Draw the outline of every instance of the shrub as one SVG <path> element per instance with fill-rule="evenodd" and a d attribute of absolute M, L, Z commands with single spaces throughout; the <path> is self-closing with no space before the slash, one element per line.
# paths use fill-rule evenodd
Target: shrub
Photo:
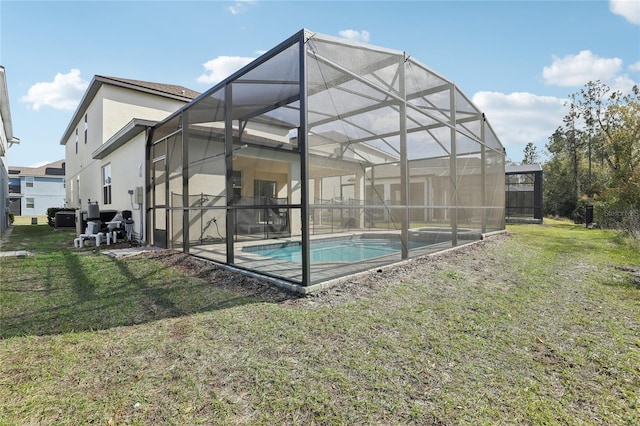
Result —
<path fill-rule="evenodd" d="M 13 224 L 15 219 L 15 216 L 13 212 L 9 212 L 9 216 L 10 224 Z"/>
<path fill-rule="evenodd" d="M 54 227 L 55 227 L 55 216 L 58 211 L 69 210 L 61 207 L 51 207 L 47 209 L 47 221 L 49 226 Z"/>
<path fill-rule="evenodd" d="M 605 202 L 595 204 L 594 211 L 594 220 L 598 225 L 599 227 L 618 230 L 623 232 L 623 233 L 636 239 L 640 239 L 640 212 L 635 209 L 619 209 Z"/>

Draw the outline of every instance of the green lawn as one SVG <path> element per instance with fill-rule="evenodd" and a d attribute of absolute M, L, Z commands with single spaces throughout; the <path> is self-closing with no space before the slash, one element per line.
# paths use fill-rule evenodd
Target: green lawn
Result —
<path fill-rule="evenodd" d="M 567 222 L 549 221 L 544 225 L 509 225 L 508 235 L 456 251 L 413 262 L 404 267 L 356 279 L 344 289 L 369 289 L 358 297 L 347 298 L 337 289 L 322 295 L 280 303 L 267 303 L 217 288 L 214 281 L 186 275 L 175 268 L 145 256 L 114 260 L 93 249 L 73 250 L 73 234 L 43 225 L 17 226 L 1 250 L 28 250 L 35 255 L 24 258 L 2 258 L 0 266 L 0 425 L 45 424 L 369 424 L 640 424 L 640 252 L 638 244 L 606 230 L 589 230 Z"/>

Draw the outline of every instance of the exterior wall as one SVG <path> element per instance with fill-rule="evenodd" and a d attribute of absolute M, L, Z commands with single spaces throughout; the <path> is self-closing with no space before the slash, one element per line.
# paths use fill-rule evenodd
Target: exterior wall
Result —
<path fill-rule="evenodd" d="M 98 198 L 101 209 L 122 211 L 123 210 L 131 210 L 134 223 L 134 229 L 137 234 L 141 235 L 140 240 L 147 241 L 143 222 L 143 213 L 146 208 L 144 197 L 142 205 L 136 203 L 135 196 L 136 188 L 142 188 L 143 193 L 145 186 L 145 158 L 146 132 L 141 132 L 116 151 L 101 160 L 95 160 L 103 166 L 111 163 L 112 193 L 112 203 L 107 205 L 103 204 L 102 197 Z M 102 189 L 102 183 L 99 188 Z"/>
<path fill-rule="evenodd" d="M 34 177 L 33 187 L 27 187 L 25 181 L 27 176 L 21 176 L 20 178 L 21 196 L 20 194 L 21 214 L 25 216 L 47 215 L 47 208 L 54 207 L 64 207 L 64 177 Z M 27 207 L 27 198 L 33 198 L 34 202 L 33 208 Z"/>
<path fill-rule="evenodd" d="M 105 142 L 134 118 L 153 120 L 160 121 L 179 108 L 184 105 L 184 102 L 124 88 L 104 84 L 96 96 L 96 99 L 101 98 L 102 108 L 102 133 L 100 136 L 100 144 Z M 93 149 L 98 149 L 98 145 Z"/>
<path fill-rule="evenodd" d="M 8 140 L 5 125 L 5 117 L 0 113 L 0 235 L 9 227 L 9 215 L 8 168 L 7 158 L 8 144 Z M 3 87 L 7 87 L 4 76 L 4 68 L 0 66 L 0 91 L 1 89 L 4 97 L 4 91 Z M 8 99 L 0 99 L 0 103 L 7 103 L 7 110 L 8 108 Z M 10 120 L 9 116 L 6 120 Z"/>
<path fill-rule="evenodd" d="M 89 200 L 96 201 L 101 193 L 89 189 L 94 188 L 101 190 L 100 179 L 100 164 L 91 158 L 91 154 L 102 145 L 102 122 L 103 110 L 99 92 L 81 117 L 75 129 L 71 134 L 65 145 L 66 173 L 66 205 L 71 208 L 78 208 L 86 210 Z M 87 116 L 87 133 L 85 138 L 84 116 Z M 77 145 L 76 142 L 76 131 L 77 133 Z"/>
<path fill-rule="evenodd" d="M 0 234 L 2 234 L 9 225 L 9 207 L 8 180 L 8 176 L 5 162 L 7 157 L 3 157 L 0 161 Z M 4 138 L 3 141 L 4 144 Z"/>
<path fill-rule="evenodd" d="M 85 112 L 88 118 L 87 140 L 85 144 L 84 129 L 84 113 L 77 124 L 78 136 L 78 152 L 75 151 L 75 130 L 66 142 L 65 157 L 67 161 L 66 184 L 66 202 L 68 207 L 86 210 L 89 201 L 93 202 L 98 201 L 101 209 L 115 209 L 122 201 L 114 198 L 111 205 L 103 205 L 102 188 L 102 165 L 112 162 L 112 179 L 117 175 L 116 168 L 120 170 L 119 161 L 134 166 L 133 173 L 138 176 L 138 164 L 143 164 L 143 177 L 145 160 L 144 149 L 134 149 L 136 157 L 129 158 L 121 153 L 128 150 L 119 147 L 117 157 L 112 156 L 103 160 L 92 159 L 92 153 L 134 118 L 153 120 L 160 120 L 184 104 L 179 101 L 120 87 L 103 84 Z M 127 191 L 131 187 L 128 183 L 120 188 L 123 179 L 115 179 L 112 183 L 112 194 L 116 197 L 128 196 Z M 126 199 L 127 209 L 130 209 L 129 200 Z M 141 186 L 145 186 L 143 178 Z"/>

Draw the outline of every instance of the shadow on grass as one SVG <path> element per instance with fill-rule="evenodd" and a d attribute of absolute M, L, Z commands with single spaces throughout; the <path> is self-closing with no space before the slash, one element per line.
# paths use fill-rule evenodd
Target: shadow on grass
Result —
<path fill-rule="evenodd" d="M 68 251 L 65 249 L 62 253 L 66 269 L 71 280 L 72 287 L 76 295 L 79 302 L 89 301 L 95 298 L 95 284 L 89 280 L 83 269 L 81 262 L 79 261 L 79 257 Z M 50 292 L 53 288 L 53 280 L 51 276 L 51 272 L 52 268 L 47 268 L 47 273 L 45 281 L 45 286 Z"/>
<path fill-rule="evenodd" d="M 173 267 L 167 266 L 155 260 L 140 256 L 124 259 L 115 259 L 91 252 L 81 252 L 63 248 L 50 253 L 42 253 L 33 257 L 4 259 L 0 279 L 0 339 L 29 335 L 48 335 L 82 331 L 106 329 L 114 327 L 141 324 L 162 319 L 209 311 L 213 311 L 262 301 L 255 298 L 246 297 L 221 289 L 201 278 L 187 276 Z"/>

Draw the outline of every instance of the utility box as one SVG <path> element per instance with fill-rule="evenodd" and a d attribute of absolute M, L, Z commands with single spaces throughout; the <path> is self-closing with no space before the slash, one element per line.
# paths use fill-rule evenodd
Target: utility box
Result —
<path fill-rule="evenodd" d="M 75 219 L 76 215 L 74 211 L 59 211 L 55 213 L 54 224 L 54 229 L 72 229 L 76 228 Z"/>
<path fill-rule="evenodd" d="M 592 205 L 586 205 L 585 210 L 585 226 L 588 227 L 593 223 L 594 210 L 594 206 Z"/>
<path fill-rule="evenodd" d="M 135 202 L 140 205 L 144 204 L 143 203 L 143 198 L 144 194 L 143 193 L 143 187 L 136 187 L 135 190 Z"/>

